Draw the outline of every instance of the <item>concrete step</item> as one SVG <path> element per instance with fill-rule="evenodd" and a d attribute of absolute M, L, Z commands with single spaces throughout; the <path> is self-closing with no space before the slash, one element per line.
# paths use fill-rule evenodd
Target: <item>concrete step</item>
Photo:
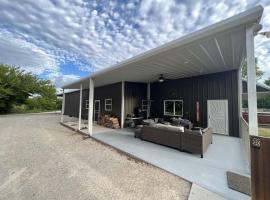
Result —
<path fill-rule="evenodd" d="M 250 175 L 242 174 L 235 172 L 227 171 L 227 177 L 228 187 L 232 189 L 248 195 L 250 196 L 251 194 L 251 182 Z"/>

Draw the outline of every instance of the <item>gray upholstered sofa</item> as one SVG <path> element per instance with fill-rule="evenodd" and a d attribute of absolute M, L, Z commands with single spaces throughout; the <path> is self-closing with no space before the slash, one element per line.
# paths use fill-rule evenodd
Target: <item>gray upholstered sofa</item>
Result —
<path fill-rule="evenodd" d="M 145 126 L 135 131 L 135 137 L 139 138 L 143 140 L 163 145 L 184 151 L 196 154 L 200 154 L 202 159 L 208 147 L 212 142 L 212 128 L 208 128 L 201 130 L 195 130 L 183 129 L 183 127 L 177 127 L 162 125 L 153 125 L 151 126 Z"/>

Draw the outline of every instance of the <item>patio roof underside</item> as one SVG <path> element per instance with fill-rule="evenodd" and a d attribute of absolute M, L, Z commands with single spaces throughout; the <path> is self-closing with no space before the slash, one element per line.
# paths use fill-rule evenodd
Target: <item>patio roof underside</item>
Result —
<path fill-rule="evenodd" d="M 235 69 L 239 69 L 242 61 L 246 55 L 246 27 L 255 23 L 259 23 L 262 13 L 262 8 L 260 6 L 228 19 L 195 32 L 176 40 L 137 56 L 122 62 L 116 65 L 81 79 L 62 88 L 67 89 L 79 89 L 82 82 L 84 88 L 89 88 L 89 78 L 93 78 L 95 86 L 101 86 L 122 81 L 141 82 L 156 82 L 160 74 L 164 75 L 165 79 L 174 79 L 201 75 L 231 70 Z"/>

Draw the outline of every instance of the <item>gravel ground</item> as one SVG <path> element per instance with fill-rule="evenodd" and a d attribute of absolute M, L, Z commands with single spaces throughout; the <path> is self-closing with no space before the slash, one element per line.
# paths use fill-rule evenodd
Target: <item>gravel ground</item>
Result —
<path fill-rule="evenodd" d="M 14 115 L 0 116 L 0 199 L 3 200 L 21 199 L 19 200 L 44 199 L 124 199 L 187 199 L 192 184 L 180 178 L 152 166 L 139 162 L 119 153 L 113 149 L 103 145 L 89 138 L 86 138 L 58 124 L 60 116 L 56 114 L 39 114 L 31 115 Z"/>

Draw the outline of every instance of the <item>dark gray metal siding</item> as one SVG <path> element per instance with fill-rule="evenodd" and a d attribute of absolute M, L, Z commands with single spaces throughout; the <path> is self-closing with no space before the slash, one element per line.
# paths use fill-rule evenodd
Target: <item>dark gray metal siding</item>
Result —
<path fill-rule="evenodd" d="M 101 114 L 103 113 L 108 114 L 106 113 L 112 114 L 116 116 L 120 119 L 121 119 L 121 92 L 122 88 L 121 83 L 117 83 L 95 88 L 94 95 L 94 99 L 96 100 L 100 100 L 100 110 Z M 67 115 L 77 117 L 79 116 L 79 91 L 69 93 L 65 94 L 65 100 L 66 98 L 65 107 L 65 115 Z M 84 119 L 88 119 L 88 109 L 86 109 L 86 102 L 89 98 L 89 89 L 84 89 L 82 95 L 82 118 Z M 105 99 L 112 99 L 112 111 L 108 112 L 109 111 L 105 111 Z"/>
<path fill-rule="evenodd" d="M 190 119 L 192 122 L 196 122 L 196 101 L 199 101 L 200 105 L 200 122 L 198 125 L 203 127 L 207 127 L 207 100 L 226 99 L 228 100 L 229 126 L 229 135 L 232 136 L 239 137 L 239 121 L 238 98 L 238 71 L 234 70 L 225 72 L 195 77 L 186 78 L 174 80 L 168 80 L 163 83 L 153 83 L 151 86 L 151 99 L 154 100 L 151 107 L 151 116 L 159 117 L 163 117 L 164 100 L 181 99 L 183 100 L 183 108 L 184 118 Z"/>
<path fill-rule="evenodd" d="M 67 115 L 75 117 L 78 117 L 79 113 L 78 115 L 79 111 L 78 113 L 79 107 L 79 92 L 77 91 L 69 93 L 67 93 L 65 95 L 65 105 L 64 114 Z"/>
<path fill-rule="evenodd" d="M 107 114 L 111 114 L 116 116 L 119 120 L 121 120 L 121 101 L 122 87 L 122 83 L 120 82 L 118 83 L 112 84 L 95 88 L 94 95 L 94 99 L 96 100 L 100 100 L 100 105 L 101 113 Z M 105 111 L 105 99 L 112 99 L 112 111 Z M 120 121 L 118 122 L 120 123 Z"/>
<path fill-rule="evenodd" d="M 142 100 L 146 100 L 147 98 L 147 84 L 145 83 L 139 83 L 129 82 L 125 82 L 125 116 L 134 112 L 134 108 L 138 107 L 141 108 L 142 106 Z M 144 114 L 146 115 L 146 111 Z"/>
<path fill-rule="evenodd" d="M 64 114 L 67 115 L 75 117 L 78 117 L 79 115 L 79 91 L 74 91 L 76 92 L 66 93 L 65 96 L 65 110 Z M 88 117 L 88 111 L 86 108 L 86 100 L 88 100 L 89 96 L 89 90 L 87 89 L 88 90 L 84 89 L 82 95 L 82 117 L 83 119 L 87 119 Z"/>

